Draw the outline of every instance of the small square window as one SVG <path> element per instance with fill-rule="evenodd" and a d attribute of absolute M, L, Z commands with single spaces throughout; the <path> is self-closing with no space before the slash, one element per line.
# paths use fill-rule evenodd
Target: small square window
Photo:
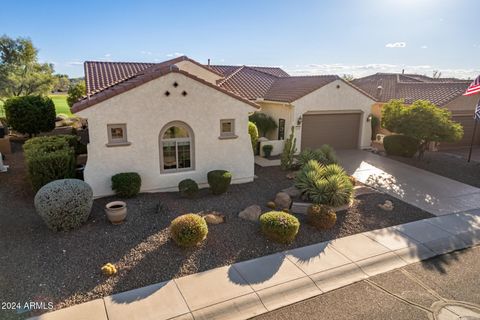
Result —
<path fill-rule="evenodd" d="M 106 144 L 110 146 L 115 145 L 124 145 L 129 144 L 127 140 L 127 135 L 126 124 L 109 124 L 108 126 L 107 124 L 108 136 L 108 144 Z"/>
<path fill-rule="evenodd" d="M 234 119 L 224 119 L 220 121 L 220 137 L 235 137 L 235 123 Z"/>

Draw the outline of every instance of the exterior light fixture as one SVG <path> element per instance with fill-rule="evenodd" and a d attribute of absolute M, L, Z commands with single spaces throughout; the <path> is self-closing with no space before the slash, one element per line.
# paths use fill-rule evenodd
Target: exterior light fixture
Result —
<path fill-rule="evenodd" d="M 370 122 L 372 119 L 372 114 L 369 114 L 366 120 L 368 122 Z"/>
<path fill-rule="evenodd" d="M 300 126 L 302 122 L 303 118 L 302 120 L 302 115 L 300 115 L 297 120 L 297 125 Z"/>

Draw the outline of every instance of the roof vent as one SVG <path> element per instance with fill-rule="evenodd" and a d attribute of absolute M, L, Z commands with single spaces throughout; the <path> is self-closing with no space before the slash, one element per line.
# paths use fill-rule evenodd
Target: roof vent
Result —
<path fill-rule="evenodd" d="M 377 88 L 376 97 L 379 98 L 380 98 L 382 94 L 383 88 L 380 84 Z"/>

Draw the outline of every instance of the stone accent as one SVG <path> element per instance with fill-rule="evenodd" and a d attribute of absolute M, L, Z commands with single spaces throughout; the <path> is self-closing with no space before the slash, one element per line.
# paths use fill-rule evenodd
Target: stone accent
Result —
<path fill-rule="evenodd" d="M 287 193 L 290 197 L 295 198 L 300 196 L 301 195 L 301 191 L 294 186 L 287 188 L 281 191 Z"/>
<path fill-rule="evenodd" d="M 291 198 L 289 194 L 285 192 L 278 192 L 276 196 L 274 201 L 277 206 L 283 209 L 286 208 L 290 208 L 290 206 L 292 202 Z"/>
<path fill-rule="evenodd" d="M 257 222 L 259 218 L 262 213 L 261 209 L 259 205 L 251 205 L 239 213 L 239 217 L 246 220 Z"/>

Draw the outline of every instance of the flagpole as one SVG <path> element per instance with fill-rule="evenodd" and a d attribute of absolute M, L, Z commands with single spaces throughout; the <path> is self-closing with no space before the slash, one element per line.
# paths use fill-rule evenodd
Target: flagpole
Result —
<path fill-rule="evenodd" d="M 472 153 L 473 145 L 475 141 L 476 132 L 478 120 L 476 116 L 474 116 L 474 128 L 473 130 L 471 142 L 469 151 L 467 163 L 471 161 L 471 157 Z M 477 105 L 477 106 L 480 105 L 480 98 Z"/>

